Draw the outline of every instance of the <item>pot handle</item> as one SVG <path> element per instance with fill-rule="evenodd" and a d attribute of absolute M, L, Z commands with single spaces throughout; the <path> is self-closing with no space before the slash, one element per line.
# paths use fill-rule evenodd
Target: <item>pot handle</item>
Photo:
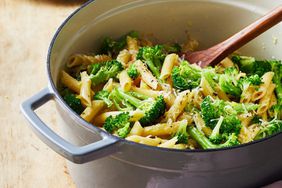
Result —
<path fill-rule="evenodd" d="M 35 112 L 36 109 L 43 105 L 47 102 L 55 98 L 54 93 L 50 92 L 48 88 L 45 88 L 38 93 L 22 103 L 21 107 L 21 111 L 22 111 L 24 115 L 30 123 L 33 130 L 40 138 L 40 139 L 55 151 L 69 160 L 75 163 L 79 163 L 79 164 L 88 162 L 111 154 L 117 151 L 114 145 L 118 143 L 119 140 L 111 137 L 105 133 L 100 132 L 102 139 L 96 142 L 83 146 L 76 146 L 68 142 L 53 131 L 39 118 Z"/>

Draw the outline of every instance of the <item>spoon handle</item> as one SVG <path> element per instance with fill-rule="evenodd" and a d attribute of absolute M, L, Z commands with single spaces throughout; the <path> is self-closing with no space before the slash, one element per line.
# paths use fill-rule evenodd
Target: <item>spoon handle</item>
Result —
<path fill-rule="evenodd" d="M 232 36 L 226 40 L 211 48 L 214 50 L 210 49 L 213 53 L 218 54 L 216 60 L 212 61 L 215 63 L 219 62 L 221 60 L 225 57 L 244 45 L 258 36 L 270 28 L 282 21 L 282 5 L 281 5 L 279 6 L 262 17 L 239 32 Z"/>

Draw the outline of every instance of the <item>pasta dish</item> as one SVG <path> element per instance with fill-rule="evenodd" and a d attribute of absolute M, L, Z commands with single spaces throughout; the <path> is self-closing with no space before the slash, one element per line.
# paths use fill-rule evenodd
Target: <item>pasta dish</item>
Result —
<path fill-rule="evenodd" d="M 198 46 L 197 41 L 191 39 L 185 44 L 154 44 L 150 41 L 140 37 L 137 32 L 133 31 L 115 40 L 108 37 L 104 38 L 99 54 L 74 54 L 67 61 L 65 70 L 61 71 L 60 80 L 61 84 L 60 93 L 67 104 L 84 119 L 112 134 L 130 141 L 157 147 L 180 149 L 212 149 L 230 147 L 250 142 L 267 137 L 282 131 L 282 63 L 278 60 L 258 60 L 252 57 L 233 54 L 222 61 L 216 66 L 202 68 L 183 59 L 180 52 L 193 51 Z"/>

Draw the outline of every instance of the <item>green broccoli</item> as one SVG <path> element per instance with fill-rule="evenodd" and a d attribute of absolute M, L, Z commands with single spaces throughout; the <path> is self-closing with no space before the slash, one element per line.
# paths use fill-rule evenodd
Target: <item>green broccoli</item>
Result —
<path fill-rule="evenodd" d="M 259 106 L 258 104 L 250 103 L 244 103 L 228 102 L 226 100 L 225 104 L 228 105 L 225 108 L 225 109 L 227 113 L 237 115 L 237 114 L 248 113 L 248 112 L 257 110 Z"/>
<path fill-rule="evenodd" d="M 64 100 L 72 110 L 74 110 L 77 114 L 81 114 L 84 110 L 84 108 L 81 103 L 80 99 L 76 97 L 76 95 L 72 93 L 69 89 L 66 89 L 62 91 L 61 94 Z"/>
<path fill-rule="evenodd" d="M 151 98 L 149 97 L 148 96 L 137 92 L 132 91 L 127 92 L 134 97 L 139 98 L 137 99 L 145 100 Z"/>
<path fill-rule="evenodd" d="M 187 123 L 183 123 L 181 124 L 180 124 L 175 135 L 173 136 L 176 136 L 178 141 L 176 142 L 178 143 L 187 144 L 188 142 L 188 138 L 187 127 Z"/>
<path fill-rule="evenodd" d="M 117 133 L 119 137 L 124 138 L 128 135 L 131 129 L 131 125 L 129 121 L 128 123 L 127 123 L 121 128 L 117 130 Z"/>
<path fill-rule="evenodd" d="M 202 70 L 202 75 L 212 88 L 214 89 L 217 85 L 219 78 L 219 74 L 216 73 L 214 68 L 210 67 L 208 67 Z"/>
<path fill-rule="evenodd" d="M 127 70 L 127 72 L 130 78 L 131 77 L 132 79 L 136 79 L 139 75 L 139 74 L 136 68 L 135 64 L 131 64 Z"/>
<path fill-rule="evenodd" d="M 219 85 L 222 90 L 226 93 L 234 96 L 235 97 L 240 97 L 240 96 L 242 92 L 241 88 L 239 86 L 238 82 L 236 78 L 237 77 L 239 73 L 237 69 L 234 67 L 230 67 L 225 69 L 224 74 L 221 74 L 219 77 Z"/>
<path fill-rule="evenodd" d="M 141 124 L 141 125 L 145 126 L 150 125 L 158 120 L 158 118 L 162 116 L 164 114 L 166 106 L 163 96 L 159 96 L 155 99 L 149 98 L 145 100 L 141 100 L 133 96 L 129 93 L 126 93 L 124 92 L 120 89 L 116 89 L 112 92 L 116 93 L 114 95 L 115 97 L 113 98 L 118 98 L 125 106 L 129 106 L 126 104 L 128 103 L 138 109 L 139 109 L 144 112 L 145 115 L 139 120 Z"/>
<path fill-rule="evenodd" d="M 198 87 L 200 83 L 201 77 L 201 71 L 192 66 L 186 61 L 182 61 L 180 65 L 181 66 L 174 67 L 172 71 L 172 73 L 173 87 L 182 91 L 184 90 L 191 89 Z"/>
<path fill-rule="evenodd" d="M 128 35 L 129 36 L 133 38 L 138 38 L 138 32 L 134 31 L 132 31 L 127 34 L 123 36 L 117 40 L 113 40 L 112 38 L 108 37 L 104 38 L 103 42 L 102 43 L 101 50 L 101 54 L 109 54 L 113 56 L 116 56 L 119 52 L 120 51 L 126 47 L 127 43 L 126 39 Z"/>
<path fill-rule="evenodd" d="M 119 114 L 113 117 L 114 116 L 111 116 L 107 117 L 103 126 L 103 127 L 107 132 L 112 133 L 116 131 L 119 137 L 125 138 L 130 131 L 131 127 L 129 120 L 130 120 L 130 116 L 128 112 L 124 112 L 124 113 Z"/>
<path fill-rule="evenodd" d="M 237 117 L 238 116 L 232 115 L 228 116 L 225 116 L 222 124 L 221 127 L 220 131 L 224 134 L 230 134 L 235 133 L 235 135 L 238 135 L 240 133 L 241 127 L 242 127 L 241 122 Z"/>
<path fill-rule="evenodd" d="M 247 90 L 247 89 L 250 85 L 254 86 L 258 86 L 262 83 L 261 78 L 262 77 L 260 77 L 256 74 L 254 75 L 248 76 L 240 78 L 239 82 L 238 80 L 239 87 L 241 88 L 242 94 L 241 92 L 241 97 L 244 97 L 245 93 Z"/>
<path fill-rule="evenodd" d="M 159 45 L 155 45 L 157 46 L 151 47 L 148 46 L 140 48 L 137 54 L 137 59 L 141 60 L 147 64 L 147 65 L 154 75 L 155 76 L 158 78 L 159 78 L 162 65 L 165 58 L 165 54 L 164 51 L 163 46 Z"/>
<path fill-rule="evenodd" d="M 109 92 L 105 90 L 100 90 L 102 91 L 98 91 L 94 96 L 94 99 L 99 100 L 103 100 L 105 104 L 109 107 L 111 107 L 113 103 L 109 98 L 109 94 L 110 94 Z"/>
<path fill-rule="evenodd" d="M 224 118 L 225 117 L 221 116 L 220 117 L 211 134 L 209 137 L 210 141 L 213 143 L 218 144 L 222 142 L 223 138 L 221 134 L 220 133 L 220 129 L 223 122 Z"/>
<path fill-rule="evenodd" d="M 130 111 L 134 110 L 134 108 L 127 100 L 123 100 L 123 98 L 122 98 L 117 90 L 118 89 L 113 89 L 110 94 L 109 97 L 110 100 L 113 101 L 114 105 L 115 106 L 117 110 L 122 111 Z"/>
<path fill-rule="evenodd" d="M 252 75 L 256 74 L 260 76 L 260 77 L 265 73 L 271 71 L 271 64 L 267 61 L 258 61 L 253 57 L 241 56 L 235 55 L 231 58 L 233 62 L 239 66 L 240 71 L 247 73 L 248 75 Z"/>
<path fill-rule="evenodd" d="M 273 60 L 268 62 L 271 64 L 272 70 L 275 74 L 274 73 L 273 81 L 276 86 L 275 91 L 277 98 L 277 104 L 273 107 L 275 114 L 276 118 L 282 118 L 282 62 L 280 61 Z"/>
<path fill-rule="evenodd" d="M 90 74 L 94 75 L 97 74 L 97 73 L 100 69 L 102 65 L 102 63 L 96 63 L 88 65 L 87 70 L 87 72 L 90 76 Z"/>
<path fill-rule="evenodd" d="M 237 118 L 237 114 L 239 114 L 243 112 L 243 110 L 241 109 L 248 110 L 246 111 L 256 109 L 253 105 L 250 104 L 250 107 L 247 108 L 243 105 L 226 102 L 222 100 L 212 100 L 212 98 L 208 96 L 206 97 L 205 97 L 200 106 L 201 108 L 201 113 L 202 117 L 205 122 L 206 126 L 210 127 L 210 128 L 214 129 L 221 115 L 222 116 L 224 117 L 222 124 L 220 128 L 220 133 L 225 133 L 227 134 L 234 133 L 238 135 L 241 128 L 241 123 L 239 119 Z"/>
<path fill-rule="evenodd" d="M 119 72 L 123 70 L 123 67 L 121 63 L 116 60 L 111 60 L 113 61 L 108 61 L 104 63 L 101 63 L 100 69 L 96 70 L 97 67 L 96 66 L 92 66 L 95 67 L 95 72 L 94 69 L 90 70 L 90 78 L 93 86 L 96 86 L 100 84 L 105 83 L 111 78 L 112 78 L 116 77 Z M 93 71 L 93 75 L 92 73 Z"/>
<path fill-rule="evenodd" d="M 257 134 L 255 138 L 255 140 L 256 140 L 260 139 L 265 138 L 274 134 L 278 133 L 282 131 L 282 120 L 279 120 L 275 119 L 268 123 L 268 125 L 262 127 L 258 133 Z"/>
<path fill-rule="evenodd" d="M 256 74 L 261 77 L 265 73 L 270 71 L 274 72 L 273 82 L 274 82 L 276 86 L 275 91 L 277 98 L 277 104 L 273 107 L 276 117 L 281 118 L 282 114 L 282 62 L 277 60 L 254 60 L 256 59 L 252 57 L 240 56 L 233 56 L 232 59 L 234 63 L 238 64 L 240 70 L 244 72 L 248 75 L 254 75 Z"/>
<path fill-rule="evenodd" d="M 235 146 L 240 144 L 238 140 L 238 137 L 233 133 L 227 136 L 227 138 L 225 142 L 221 144 L 214 144 L 200 131 L 195 127 L 191 126 L 189 126 L 187 130 L 189 135 L 195 140 L 196 140 L 199 145 L 204 149 L 213 149 L 229 147 Z"/>
<path fill-rule="evenodd" d="M 200 106 L 201 108 L 201 113 L 202 117 L 205 122 L 206 126 L 207 126 L 213 129 L 217 123 L 217 121 L 220 116 L 220 115 L 224 113 L 224 109 L 225 105 L 224 101 L 220 100 L 215 100 L 213 101 L 211 97 L 207 96 L 208 97 L 205 97 Z"/>
<path fill-rule="evenodd" d="M 182 47 L 177 43 L 173 43 L 175 44 L 165 44 L 163 45 L 164 49 L 167 54 L 174 53 L 180 53 L 182 49 Z"/>

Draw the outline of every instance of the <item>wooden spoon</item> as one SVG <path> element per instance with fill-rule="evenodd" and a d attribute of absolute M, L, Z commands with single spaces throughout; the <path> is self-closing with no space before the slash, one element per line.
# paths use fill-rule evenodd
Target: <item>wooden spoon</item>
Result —
<path fill-rule="evenodd" d="M 273 10 L 268 13 L 262 17 L 239 32 L 232 36 L 226 40 L 212 47 L 205 50 L 193 52 L 186 52 L 183 54 L 185 59 L 191 63 L 195 63 L 202 67 L 210 65 L 215 65 L 217 64 L 226 57 L 247 43 L 278 23 L 282 21 L 282 4 L 280 6 Z"/>

